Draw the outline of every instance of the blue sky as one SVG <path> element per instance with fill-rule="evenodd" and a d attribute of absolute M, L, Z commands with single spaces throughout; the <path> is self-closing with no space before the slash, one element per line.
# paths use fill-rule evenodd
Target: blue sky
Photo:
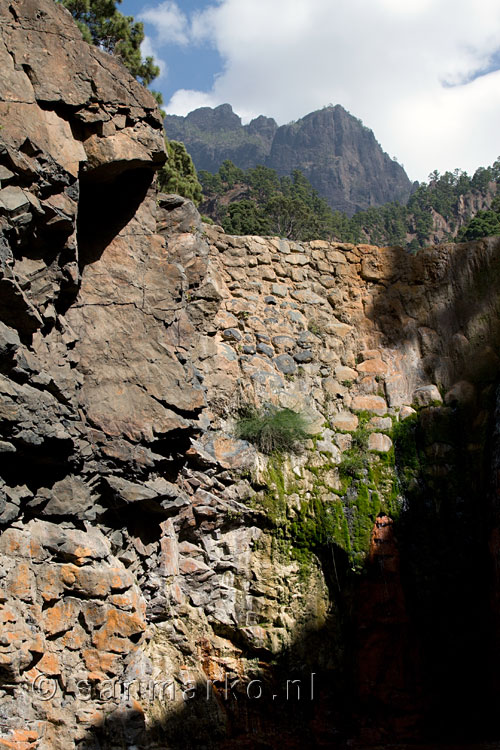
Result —
<path fill-rule="evenodd" d="M 215 74 L 222 70 L 223 62 L 221 57 L 216 48 L 208 43 L 186 46 L 168 43 L 162 45 L 158 42 L 157 47 L 158 54 L 154 57 L 161 57 L 165 64 L 166 70 L 160 79 L 156 80 L 153 88 L 161 89 L 166 103 L 178 89 L 191 89 L 205 91 L 211 90 Z M 142 11 L 160 6 L 161 2 L 144 2 L 144 0 L 123 0 L 119 8 L 120 12 L 133 16 L 137 19 Z M 210 3 L 197 0 L 184 0 L 177 5 L 188 15 L 206 8 Z M 147 33 L 156 37 L 153 24 L 143 21 Z"/>
<path fill-rule="evenodd" d="M 479 166 L 491 164 L 500 154 L 500 0 L 123 0 L 119 10 L 144 22 L 146 34 L 143 52 L 152 53 L 162 68 L 162 75 L 152 85 L 163 93 L 166 112 L 183 115 L 200 106 L 214 106 L 228 101 L 245 122 L 261 113 L 275 118 L 280 125 L 329 104 L 340 104 L 370 127 L 386 152 L 403 164 L 411 179 L 424 180 L 434 168 L 442 172 L 460 167 L 471 173 Z"/>

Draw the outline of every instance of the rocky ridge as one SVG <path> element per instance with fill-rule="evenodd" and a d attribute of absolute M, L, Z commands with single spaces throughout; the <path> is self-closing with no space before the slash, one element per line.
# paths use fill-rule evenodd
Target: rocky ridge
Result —
<path fill-rule="evenodd" d="M 192 204 L 178 196 L 157 195 L 153 174 L 165 158 L 161 126 L 154 101 L 113 58 L 83 43 L 68 13 L 48 0 L 13 0 L 0 10 L 4 80 L 1 93 L 0 170 L 1 399 L 0 590 L 0 747 L 21 750 L 182 747 L 301 747 L 312 735 L 318 746 L 333 746 L 356 734 L 368 741 L 414 736 L 419 722 L 440 703 L 421 697 L 437 675 L 419 654 L 433 655 L 450 638 L 446 610 L 424 592 L 435 593 L 420 558 L 429 558 L 421 537 L 416 541 L 420 589 L 401 566 L 399 513 L 430 507 L 434 515 L 416 519 L 430 536 L 442 517 L 426 501 L 412 504 L 412 492 L 424 486 L 438 498 L 463 463 L 472 469 L 463 486 L 490 487 L 479 471 L 494 412 L 491 396 L 497 377 L 499 240 L 441 246 L 410 256 L 399 249 L 317 242 L 298 244 L 277 238 L 233 237 L 202 223 Z M 240 407 L 249 404 L 289 407 L 307 416 L 311 438 L 298 453 L 271 459 L 234 435 Z M 489 591 L 478 590 L 476 574 L 485 572 L 472 553 L 487 548 L 485 534 L 468 539 L 460 525 L 458 544 L 444 548 L 450 554 L 464 550 L 458 591 L 448 583 L 452 614 L 461 617 L 450 651 L 478 636 L 477 625 L 464 618 L 463 602 L 484 604 Z M 396 480 L 394 448 L 403 424 L 420 425 L 425 463 L 409 477 L 406 500 Z M 250 681 L 281 691 L 288 678 L 318 676 L 317 699 L 306 704 L 249 700 Z M 490 562 L 497 560 L 495 503 L 475 508 L 476 518 L 489 519 Z M 464 647 L 456 691 L 471 705 L 463 679 L 475 677 Z M 315 521 L 332 516 L 325 539 Z M 458 675 L 439 676 L 437 693 Z M 363 466 L 352 468 L 353 451 L 363 455 Z M 442 627 L 442 637 L 430 628 L 427 614 Z M 430 573 L 445 590 L 437 563 Z M 357 729 L 346 723 L 345 700 Z M 455 414 L 463 416 L 462 431 L 456 431 Z M 495 606 L 488 625 L 498 626 Z"/>
<path fill-rule="evenodd" d="M 214 108 L 203 107 L 193 111 L 185 117 L 174 115 L 167 115 L 165 119 L 165 128 L 171 138 L 189 143 L 189 148 L 197 169 L 205 169 L 211 172 L 216 172 L 224 160 L 228 159 L 244 169 L 254 166 L 259 163 L 264 163 L 270 151 L 273 138 L 278 126 L 274 119 L 261 116 L 253 120 L 247 125 L 242 125 L 241 118 L 233 112 L 231 105 L 224 104 Z"/>
<path fill-rule="evenodd" d="M 296 121 L 279 127 L 273 119 L 260 116 L 245 126 L 227 103 L 214 108 L 205 107 L 193 111 L 186 116 L 166 115 L 165 126 L 168 137 L 184 142 L 198 170 L 216 171 L 227 158 L 243 170 L 261 164 L 273 169 L 280 175 L 290 175 L 294 169 L 299 169 L 322 197 L 326 199 L 332 209 L 342 211 L 352 216 L 356 211 L 394 201 L 405 204 L 413 187 L 402 166 L 383 152 L 372 131 L 339 105 L 326 107 L 311 113 Z"/>

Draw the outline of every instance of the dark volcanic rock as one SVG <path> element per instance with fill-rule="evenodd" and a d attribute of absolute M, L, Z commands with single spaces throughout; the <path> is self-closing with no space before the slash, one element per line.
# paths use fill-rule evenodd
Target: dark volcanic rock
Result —
<path fill-rule="evenodd" d="M 392 201 L 406 203 L 411 191 L 411 184 L 403 168 L 383 152 L 372 131 L 338 105 L 334 107 L 327 107 L 307 115 L 294 123 L 280 127 L 275 134 L 267 164 L 281 174 L 289 174 L 295 167 L 302 171 L 320 195 L 326 198 L 332 208 L 344 211 L 350 215 L 358 210 Z"/>

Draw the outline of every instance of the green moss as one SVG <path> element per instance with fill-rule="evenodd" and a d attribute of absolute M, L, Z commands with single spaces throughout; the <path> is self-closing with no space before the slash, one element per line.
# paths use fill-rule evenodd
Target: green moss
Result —
<path fill-rule="evenodd" d="M 299 580 L 306 582 L 311 574 L 314 562 L 313 553 L 309 550 L 310 549 L 292 546 L 291 549 L 291 557 L 299 563 Z"/>
<path fill-rule="evenodd" d="M 267 466 L 267 474 L 269 482 L 275 485 L 279 499 L 284 502 L 286 493 L 285 486 L 285 481 L 283 467 L 283 457 L 279 454 L 275 454 L 269 458 Z"/>
<path fill-rule="evenodd" d="M 283 457 L 279 454 L 274 454 L 269 458 L 264 478 L 268 487 L 260 499 L 260 505 L 265 512 L 272 523 L 278 527 L 282 526 L 286 523 L 287 513 L 286 490 L 284 471 L 284 464 Z"/>
<path fill-rule="evenodd" d="M 366 471 L 369 461 L 369 456 L 367 448 L 368 445 L 369 433 L 365 426 L 366 420 L 369 416 L 368 412 L 361 413 L 358 428 L 351 434 L 352 438 L 351 447 L 343 452 L 341 463 L 339 467 L 340 477 L 361 478 Z"/>
<path fill-rule="evenodd" d="M 392 483 L 391 488 L 387 496 L 386 501 L 386 506 L 388 515 L 397 520 L 400 514 L 401 508 L 400 500 L 401 496 L 400 490 L 400 486 L 396 478 Z"/>
<path fill-rule="evenodd" d="M 349 555 L 350 557 L 352 554 L 352 549 L 347 520 L 344 515 L 343 517 L 341 527 L 341 537 L 345 544 L 342 545 Z"/>
<path fill-rule="evenodd" d="M 328 544 L 334 544 L 342 548 L 347 554 L 355 571 L 361 568 L 369 548 L 372 529 L 377 515 L 381 507 L 380 495 L 363 481 L 351 478 L 352 488 L 356 487 L 356 494 L 346 499 L 347 504 L 344 508 L 345 491 L 341 500 L 329 487 L 330 499 L 326 500 L 320 498 L 320 489 L 327 486 L 322 477 L 323 467 L 314 467 L 314 475 L 317 479 L 312 492 L 313 498 L 302 503 L 301 510 L 294 518 L 290 526 L 294 548 L 309 550 L 317 553 Z M 348 522 L 346 515 L 347 510 L 350 521 Z"/>
<path fill-rule="evenodd" d="M 390 466 L 391 467 L 395 466 L 395 454 L 394 449 L 393 447 L 388 451 L 377 453 L 380 463 L 386 466 Z"/>
<path fill-rule="evenodd" d="M 286 506 L 271 492 L 265 492 L 263 496 L 256 496 L 256 504 L 263 510 L 264 510 L 270 521 L 276 526 L 281 526 L 285 520 Z"/>
<path fill-rule="evenodd" d="M 359 422 L 359 426 L 362 427 L 372 419 L 373 415 L 372 413 L 366 410 L 362 410 L 358 412 L 357 413 L 358 420 Z"/>
<path fill-rule="evenodd" d="M 293 488 L 287 485 L 284 459 L 277 454 L 270 457 L 265 478 L 268 486 L 262 501 L 267 513 L 274 526 L 274 533 L 277 539 L 274 549 L 299 562 L 301 579 L 310 574 L 314 556 L 330 555 L 329 547 L 334 544 L 345 551 L 353 569 L 357 572 L 363 568 L 369 548 L 372 530 L 378 514 L 384 511 L 396 519 L 400 510 L 400 487 L 395 468 L 397 455 L 407 461 L 413 471 L 419 466 L 414 433 L 416 422 L 411 420 L 402 426 L 398 423 L 388 432 L 395 440 L 395 449 L 379 455 L 368 451 L 369 431 L 366 426 L 372 415 L 367 412 L 359 414 L 359 427 L 352 434 L 352 447 L 344 452 L 339 466 L 335 465 L 327 455 L 321 465 L 307 465 L 309 497 L 303 499 L 299 509 L 287 506 L 287 498 Z M 342 483 L 341 489 L 332 488 L 326 474 L 337 469 Z M 293 491 L 300 495 L 300 487 L 294 485 Z"/>
<path fill-rule="evenodd" d="M 318 478 L 322 472 L 322 467 L 308 465 L 304 468 Z"/>
<path fill-rule="evenodd" d="M 417 442 L 419 423 L 418 416 L 415 414 L 403 421 L 394 424 L 392 435 L 394 446 L 394 463 L 397 464 L 399 480 L 402 492 L 406 492 L 411 483 L 418 475 L 422 468 Z M 394 497 L 392 496 L 392 500 L 394 503 Z"/>
<path fill-rule="evenodd" d="M 361 567 L 369 548 L 370 544 L 371 534 L 376 516 L 374 512 L 374 506 L 370 491 L 366 485 L 361 485 L 358 490 L 357 497 L 353 505 L 353 516 L 351 532 L 352 546 L 351 561 L 355 567 Z"/>
<path fill-rule="evenodd" d="M 372 515 L 376 518 L 379 513 L 381 509 L 381 506 L 380 497 L 378 493 L 379 492 L 373 491 L 371 496 L 372 506 Z"/>

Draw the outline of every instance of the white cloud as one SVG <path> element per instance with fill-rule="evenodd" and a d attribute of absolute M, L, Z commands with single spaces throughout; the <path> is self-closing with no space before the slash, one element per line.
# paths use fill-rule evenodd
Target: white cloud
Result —
<path fill-rule="evenodd" d="M 192 41 L 196 43 L 199 42 L 213 42 L 215 35 L 215 24 L 217 15 L 216 13 L 217 9 L 210 5 L 206 10 L 202 11 L 199 10 L 193 13 L 190 20 L 190 30 Z"/>
<path fill-rule="evenodd" d="M 151 23 L 155 28 L 158 38 L 161 39 L 162 44 L 171 43 L 182 45 L 187 45 L 189 41 L 189 26 L 187 17 L 172 0 L 165 0 L 155 7 L 147 7 L 137 16 L 140 21 Z"/>
<path fill-rule="evenodd" d="M 167 105 L 164 109 L 167 114 L 185 115 L 197 108 L 208 106 L 214 107 L 221 103 L 214 96 L 209 93 L 191 90 L 179 89 L 175 93 Z"/>
<path fill-rule="evenodd" d="M 281 124 L 330 103 L 340 103 L 370 127 L 385 150 L 398 156 L 412 179 L 425 179 L 432 169 L 443 171 L 460 167 L 472 173 L 477 166 L 491 163 L 500 153 L 498 126 L 500 119 L 500 73 L 494 72 L 463 84 L 488 65 L 500 42 L 500 3 L 496 0 L 326 0 L 224 0 L 187 19 L 173 2 L 165 2 L 153 10 L 145 11 L 140 17 L 152 21 L 154 12 L 160 37 L 214 45 L 225 63 L 210 92 L 177 91 L 166 108 L 172 113 L 183 114 L 196 107 L 230 102 L 237 113 L 249 117 L 263 114 L 275 117 Z"/>
<path fill-rule="evenodd" d="M 154 80 L 160 81 L 168 75 L 168 67 L 165 61 L 159 55 L 150 37 L 145 35 L 140 47 L 142 59 L 152 56 L 156 65 L 158 65 L 160 72 L 159 77 Z"/>

